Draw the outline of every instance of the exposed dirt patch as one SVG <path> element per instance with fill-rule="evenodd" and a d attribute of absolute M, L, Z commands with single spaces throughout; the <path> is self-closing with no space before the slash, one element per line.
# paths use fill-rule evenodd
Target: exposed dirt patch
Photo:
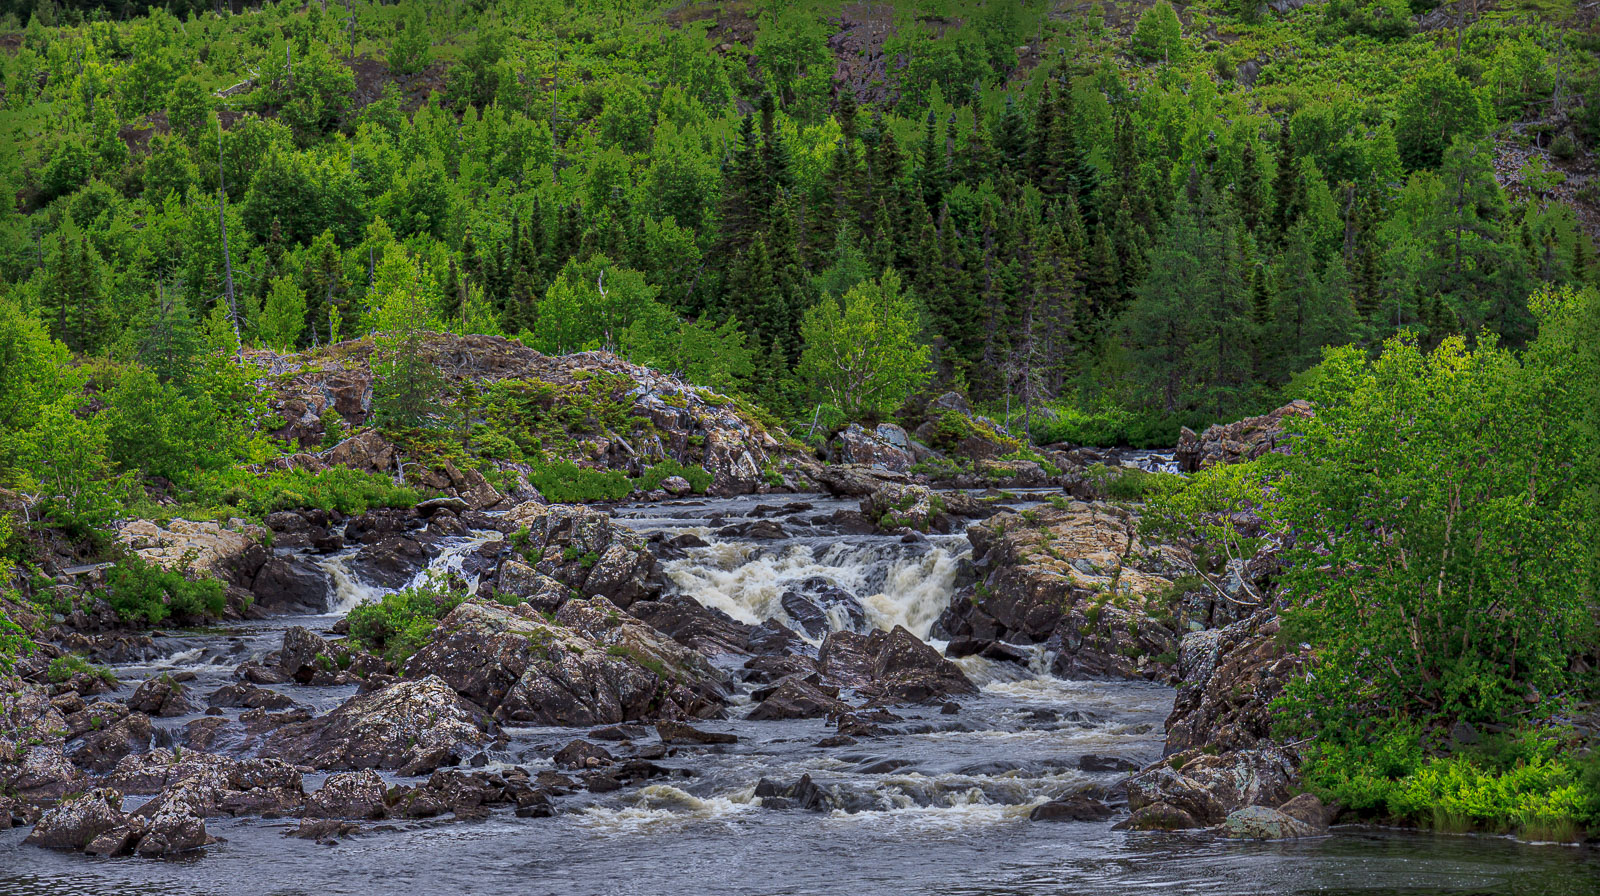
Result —
<path fill-rule="evenodd" d="M 417 74 L 403 75 L 394 73 L 384 60 L 365 55 L 354 58 L 347 58 L 343 61 L 350 67 L 355 77 L 356 88 L 352 96 L 354 106 L 359 109 L 379 99 L 387 85 L 394 84 L 401 96 L 401 107 L 408 115 L 424 105 L 430 95 L 444 91 L 446 67 L 441 63 L 433 63 Z"/>
<path fill-rule="evenodd" d="M 1502 141 L 1497 144 L 1494 165 L 1495 177 L 1514 204 L 1529 200 L 1545 203 L 1557 201 L 1566 203 L 1574 209 L 1580 225 L 1593 240 L 1600 241 L 1600 170 L 1593 153 L 1584 153 L 1565 161 L 1554 159 L 1538 141 L 1531 143 Z M 1535 157 L 1541 158 L 1547 171 L 1560 172 L 1564 177 L 1563 182 L 1547 189 L 1536 188 L 1525 181 L 1525 173 L 1528 162 Z M 1523 125 L 1514 127 L 1520 131 Z"/>

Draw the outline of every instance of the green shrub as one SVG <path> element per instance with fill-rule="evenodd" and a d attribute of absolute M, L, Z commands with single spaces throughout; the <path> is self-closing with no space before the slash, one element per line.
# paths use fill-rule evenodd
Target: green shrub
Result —
<path fill-rule="evenodd" d="M 353 645 L 381 654 L 397 665 L 428 642 L 439 620 L 466 600 L 466 592 L 445 586 L 435 580 L 423 585 L 388 594 L 375 601 L 366 602 L 352 609 L 348 615 L 349 639 Z"/>
<path fill-rule="evenodd" d="M 685 465 L 669 458 L 647 469 L 637 480 L 637 488 L 645 492 L 657 489 L 662 481 L 673 476 L 678 476 L 688 480 L 695 494 L 703 494 L 710 487 L 713 475 L 702 467 Z"/>
<path fill-rule="evenodd" d="M 228 515 L 259 519 L 275 511 L 297 509 L 317 509 L 349 515 L 358 515 L 376 507 L 411 507 L 423 498 L 419 490 L 397 484 L 385 475 L 336 467 L 318 472 L 299 470 L 274 471 L 258 474 L 237 471 L 211 480 L 188 497 L 184 511 L 199 516 Z"/>
<path fill-rule="evenodd" d="M 92 664 L 83 657 L 71 654 L 52 659 L 46 671 L 47 680 L 57 684 L 67 682 L 77 675 L 84 674 L 101 680 L 110 685 L 115 685 L 117 681 L 115 674 L 108 668 Z"/>
<path fill-rule="evenodd" d="M 1154 473 L 1131 467 L 1110 468 L 1103 464 L 1095 464 L 1088 469 L 1089 478 L 1099 490 L 1111 498 L 1118 500 L 1142 502 L 1152 497 L 1171 493 L 1182 489 L 1184 480 L 1175 474 Z"/>
<path fill-rule="evenodd" d="M 189 579 L 181 573 L 148 562 L 133 553 L 112 566 L 106 577 L 105 598 L 123 620 L 158 624 L 171 617 L 219 616 L 226 607 L 226 598 L 223 583 L 213 578 Z"/>
<path fill-rule="evenodd" d="M 575 503 L 599 501 L 617 501 L 627 497 L 633 491 L 633 484 L 625 474 L 615 471 L 586 469 L 568 461 L 557 461 L 535 465 L 529 475 L 529 481 L 547 501 L 558 503 Z"/>

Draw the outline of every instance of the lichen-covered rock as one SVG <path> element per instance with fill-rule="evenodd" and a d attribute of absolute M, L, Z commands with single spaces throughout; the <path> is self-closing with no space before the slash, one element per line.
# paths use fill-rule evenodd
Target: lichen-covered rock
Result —
<path fill-rule="evenodd" d="M 293 763 L 326 770 L 395 769 L 405 774 L 422 774 L 480 751 L 488 741 L 482 712 L 458 696 L 443 679 L 430 674 L 419 679 L 398 682 L 371 693 L 358 695 L 324 716 L 279 728 L 265 738 L 258 751 L 260 755 L 278 757 Z"/>
<path fill-rule="evenodd" d="M 517 598 L 526 602 L 540 612 L 554 612 L 569 598 L 575 595 L 573 588 L 551 577 L 516 559 L 508 559 L 500 564 L 497 577 L 493 584 L 494 591 L 498 594 Z"/>
<path fill-rule="evenodd" d="M 235 519 L 224 522 L 175 519 L 164 525 L 148 520 L 132 520 L 117 531 L 117 540 L 148 562 L 169 569 L 180 571 L 192 570 L 225 579 L 229 578 L 228 562 L 264 540 L 268 532 L 264 528 Z"/>
<path fill-rule="evenodd" d="M 128 794 L 158 794 L 185 783 L 194 785 L 189 809 L 199 817 L 296 814 L 305 801 L 300 770 L 275 758 L 239 759 L 191 750 L 177 752 L 161 748 L 124 759 L 106 779 L 107 783 Z"/>
<path fill-rule="evenodd" d="M 331 644 L 325 639 L 301 626 L 292 626 L 285 631 L 275 667 L 290 679 L 303 683 L 310 683 L 319 676 L 331 673 L 336 669 L 334 658 L 335 652 Z"/>
<path fill-rule="evenodd" d="M 80 850 L 86 847 L 100 835 L 123 824 L 125 817 L 121 809 L 123 797 L 121 793 L 112 788 L 96 788 L 83 794 L 63 800 L 60 804 L 44 813 L 24 842 L 46 848 Z"/>
<path fill-rule="evenodd" d="M 1258 458 L 1267 453 L 1287 447 L 1284 419 L 1291 417 L 1311 417 L 1314 412 L 1312 405 L 1305 400 L 1297 400 L 1264 415 L 1226 424 L 1214 424 L 1198 435 L 1186 427 L 1182 429 L 1176 452 L 1176 460 L 1181 471 L 1194 472 L 1214 465 L 1244 462 Z"/>
<path fill-rule="evenodd" d="M 175 855 L 201 848 L 212 842 L 205 825 L 206 808 L 215 800 L 208 783 L 193 777 L 176 783 L 136 810 L 133 816 L 144 821 L 135 851 L 140 856 L 149 858 Z"/>
<path fill-rule="evenodd" d="M 65 754 L 64 747 L 72 729 L 63 713 L 49 699 L 43 689 L 13 676 L 0 676 L 0 793 L 20 797 L 29 802 L 54 800 L 66 794 L 84 789 L 85 776 Z"/>
<path fill-rule="evenodd" d="M 369 770 L 329 775 L 321 789 L 311 794 L 307 800 L 304 815 L 308 818 L 380 819 L 387 814 L 385 782 L 377 772 Z"/>
<path fill-rule="evenodd" d="M 1320 835 L 1324 832 L 1301 820 L 1274 809 L 1263 806 L 1252 805 L 1230 812 L 1223 822 L 1218 833 L 1224 838 L 1238 840 L 1288 840 Z"/>
<path fill-rule="evenodd" d="M 517 506 L 507 516 L 507 522 L 519 527 L 511 544 L 535 571 L 573 588 L 581 595 L 604 597 L 621 608 L 652 595 L 656 589 L 649 578 L 653 560 L 643 535 L 613 522 L 608 514 L 582 505 L 548 505 L 531 502 Z"/>
<path fill-rule="evenodd" d="M 839 463 L 853 464 L 900 473 L 908 472 L 916 461 L 910 447 L 910 440 L 904 430 L 892 424 L 882 424 L 870 432 L 857 424 L 853 423 L 837 434 L 831 447 L 832 459 Z"/>
<path fill-rule="evenodd" d="M 67 756 L 74 764 L 92 773 L 103 774 L 117 765 L 124 757 L 149 750 L 155 731 L 149 716 L 141 712 L 126 712 L 100 727 L 85 733 L 68 747 Z"/>
<path fill-rule="evenodd" d="M 128 706 L 135 712 L 157 717 L 173 717 L 192 713 L 199 710 L 187 699 L 185 686 L 170 677 L 164 675 L 147 680 L 139 686 L 128 700 Z"/>
<path fill-rule="evenodd" d="M 943 496 L 924 486 L 891 484 L 879 488 L 860 502 L 860 511 L 881 530 L 886 531 L 908 528 L 921 532 L 950 530 L 950 519 L 947 515 Z"/>
<path fill-rule="evenodd" d="M 1218 752 L 1246 749 L 1271 740 L 1271 704 L 1300 672 L 1305 658 L 1279 644 L 1279 618 L 1268 609 L 1223 628 L 1191 633 L 1181 640 L 1179 656 L 1180 684 L 1172 712 L 1167 721 L 1167 756 L 1206 747 Z"/>
<path fill-rule="evenodd" d="M 1179 548 L 1146 543 L 1139 535 L 1137 517 L 1130 511 L 1108 504 L 1073 502 L 1061 507 L 1042 507 L 1022 513 L 1002 513 L 968 529 L 975 565 L 985 576 L 975 587 L 958 591 L 936 630 L 966 643 L 964 652 L 976 654 L 992 643 L 1045 644 L 1055 653 L 1053 673 L 1068 678 L 1141 678 L 1170 681 L 1176 661 L 1179 622 L 1172 617 L 1172 585 L 1186 559 Z"/>
<path fill-rule="evenodd" d="M 490 710 L 499 719 L 524 723 L 589 726 L 658 717 L 701 717 L 718 714 L 725 702 L 724 678 L 696 652 L 661 635 L 602 598 L 566 601 L 551 621 L 524 604 L 513 608 L 482 600 L 471 600 L 454 609 L 437 627 L 431 640 L 406 663 L 406 675 L 437 675 L 464 696 Z"/>
<path fill-rule="evenodd" d="M 1265 745 L 1258 748 L 1214 755 L 1197 752 L 1179 755 L 1155 764 L 1131 777 L 1126 783 L 1130 809 L 1136 811 L 1144 807 L 1160 804 L 1182 810 L 1200 826 L 1219 824 L 1233 811 L 1248 806 L 1276 807 L 1286 802 L 1297 779 L 1298 760 L 1293 754 L 1274 745 Z"/>

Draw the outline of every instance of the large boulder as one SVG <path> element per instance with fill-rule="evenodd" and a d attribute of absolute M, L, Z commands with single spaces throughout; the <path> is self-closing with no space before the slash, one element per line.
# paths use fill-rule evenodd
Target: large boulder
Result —
<path fill-rule="evenodd" d="M 1226 424 L 1214 424 L 1198 435 L 1186 427 L 1181 430 L 1175 458 L 1181 472 L 1194 472 L 1214 465 L 1236 463 L 1253 460 L 1273 451 L 1287 450 L 1287 439 L 1284 424 L 1286 417 L 1311 417 L 1315 410 L 1308 401 L 1298 400 L 1264 415 Z"/>
<path fill-rule="evenodd" d="M 831 447 L 834 461 L 841 463 L 853 464 L 900 473 L 908 472 L 916 460 L 911 450 L 909 437 L 903 429 L 892 424 L 881 424 L 871 432 L 853 423 L 838 433 Z"/>
<path fill-rule="evenodd" d="M 1126 783 L 1132 826 L 1142 828 L 1165 828 L 1155 817 L 1187 817 L 1196 827 L 1220 824 L 1231 812 L 1249 806 L 1277 807 L 1288 801 L 1297 778 L 1298 759 L 1293 753 L 1271 744 L 1217 755 L 1196 752 L 1175 755 L 1132 776 Z"/>
<path fill-rule="evenodd" d="M 150 520 L 134 520 L 121 527 L 116 534 L 118 542 L 134 552 L 147 562 L 169 569 L 184 572 L 191 571 L 224 579 L 230 578 L 229 563 L 248 549 L 263 542 L 268 534 L 264 528 L 235 519 L 224 522 L 177 519 L 163 525 Z"/>
<path fill-rule="evenodd" d="M 1060 506 L 1045 506 L 1021 513 L 1002 513 L 968 529 L 975 565 L 984 576 L 981 582 L 956 594 L 935 631 L 963 641 L 963 653 L 980 653 L 998 643 L 1047 646 L 1056 656 L 1051 670 L 1061 677 L 1171 680 L 1175 666 L 1180 620 L 1173 618 L 1174 582 L 1188 563 L 1184 551 L 1171 546 L 1146 543 L 1139 534 L 1139 520 L 1131 511 L 1108 504 L 1073 502 Z"/>
<path fill-rule="evenodd" d="M 657 717 L 704 717 L 719 714 L 725 701 L 723 678 L 701 655 L 637 621 L 603 598 L 567 600 L 550 620 L 526 605 L 508 607 L 479 598 L 463 603 L 441 621 L 429 642 L 407 661 L 407 676 L 434 675 L 502 720 L 523 723 L 590 726 Z"/>
<path fill-rule="evenodd" d="M 879 488 L 860 502 L 860 511 L 883 532 L 907 528 L 921 532 L 936 531 L 947 532 L 951 527 L 951 517 L 947 514 L 944 496 L 924 486 L 887 484 Z"/>
<path fill-rule="evenodd" d="M 480 751 L 488 740 L 482 711 L 461 698 L 440 676 L 430 675 L 416 679 L 397 682 L 374 692 L 358 695 L 324 716 L 280 728 L 265 737 L 258 754 L 277 757 L 293 763 L 328 770 L 393 769 L 405 774 L 420 774 L 457 762 Z"/>
<path fill-rule="evenodd" d="M 159 748 L 142 754 L 127 757 L 105 778 L 108 784 L 127 794 L 160 794 L 183 784 L 191 785 L 194 797 L 189 802 L 189 810 L 199 817 L 296 814 L 305 801 L 301 771 L 276 758 L 240 759 L 192 750 L 175 751 Z"/>
<path fill-rule="evenodd" d="M 1167 724 L 1166 756 L 1208 747 L 1213 752 L 1248 749 L 1271 740 L 1271 704 L 1303 668 L 1304 656 L 1286 649 L 1279 641 L 1279 618 L 1268 609 L 1223 628 L 1191 633 L 1181 640 L 1179 655 L 1180 686 Z"/>
<path fill-rule="evenodd" d="M 46 848 L 80 850 L 86 847 L 98 836 L 123 824 L 125 816 L 121 809 L 123 796 L 113 788 L 98 788 L 64 800 L 41 817 L 25 842 Z"/>
<path fill-rule="evenodd" d="M 507 516 L 507 522 L 519 528 L 510 540 L 513 547 L 535 571 L 571 587 L 581 595 L 604 597 L 624 609 L 635 601 L 649 597 L 656 590 L 649 577 L 653 560 L 643 535 L 613 522 L 608 514 L 582 505 L 548 505 L 529 501 L 516 507 Z"/>
<path fill-rule="evenodd" d="M 174 717 L 193 713 L 199 711 L 188 698 L 186 686 L 166 675 L 150 678 L 139 686 L 128 700 L 128 706 L 135 712 L 158 717 Z"/>
<path fill-rule="evenodd" d="M 11 676 L 0 675 L 0 793 L 21 798 L 26 802 L 46 802 L 85 789 L 86 778 L 65 753 L 65 744 L 73 728 L 59 708 L 52 704 L 43 689 Z"/>
<path fill-rule="evenodd" d="M 876 630 L 866 635 L 845 631 L 831 633 L 823 642 L 817 656 L 823 679 L 839 686 L 852 688 L 880 703 L 931 703 L 951 696 L 976 693 L 977 688 L 955 664 L 900 625 L 890 631 Z"/>
<path fill-rule="evenodd" d="M 312 794 L 307 801 L 304 814 L 308 818 L 380 819 L 386 815 L 386 784 L 382 777 L 373 769 L 335 774 L 328 777 L 321 789 Z"/>

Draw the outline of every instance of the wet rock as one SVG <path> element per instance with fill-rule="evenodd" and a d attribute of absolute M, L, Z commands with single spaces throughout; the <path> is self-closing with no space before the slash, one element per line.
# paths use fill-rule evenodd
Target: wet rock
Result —
<path fill-rule="evenodd" d="M 649 575 L 654 561 L 642 536 L 613 522 L 607 514 L 587 507 L 571 505 L 548 505 L 531 502 L 516 506 L 506 518 L 520 529 L 512 539 L 513 546 L 536 571 L 567 585 L 585 596 L 603 596 L 624 610 L 635 601 L 652 596 L 655 589 Z"/>
<path fill-rule="evenodd" d="M 191 721 L 184 727 L 183 743 L 185 747 L 198 751 L 210 751 L 215 747 L 219 736 L 229 725 L 228 720 L 218 717 L 209 717 Z M 212 712 L 221 712 L 216 708 L 208 709 L 208 715 Z"/>
<path fill-rule="evenodd" d="M 692 486 L 687 479 L 679 476 L 670 476 L 661 481 L 660 488 L 673 497 L 680 497 L 692 493 Z"/>
<path fill-rule="evenodd" d="M 330 775 L 322 787 L 308 797 L 304 812 L 306 818 L 381 819 L 388 813 L 385 798 L 387 787 L 382 777 L 376 771 L 365 770 Z"/>
<path fill-rule="evenodd" d="M 143 829 L 136 830 L 126 825 L 120 825 L 95 837 L 84 849 L 85 855 L 109 858 L 130 855 L 136 846 Z"/>
<path fill-rule="evenodd" d="M 361 826 L 355 823 L 339 819 L 304 819 L 296 829 L 286 835 L 299 839 L 311 840 L 323 845 L 333 845 L 338 842 L 338 838 L 351 836 L 361 831 Z"/>
<path fill-rule="evenodd" d="M 591 731 L 588 736 L 596 740 L 611 741 L 627 741 L 639 739 L 648 735 L 649 731 L 644 726 L 624 724 L 605 726 Z"/>
<path fill-rule="evenodd" d="M 1287 418 L 1312 416 L 1314 410 L 1308 401 L 1298 400 L 1262 416 L 1249 418 L 1234 423 L 1213 425 L 1198 436 L 1186 427 L 1181 431 L 1175 457 L 1181 472 L 1193 472 L 1220 464 L 1238 463 L 1255 459 L 1267 453 L 1288 447 L 1284 423 Z"/>
<path fill-rule="evenodd" d="M 293 699 L 284 694 L 256 686 L 247 682 L 241 682 L 220 688 L 207 697 L 207 705 L 211 707 L 221 707 L 278 710 L 293 708 L 296 704 Z"/>
<path fill-rule="evenodd" d="M 259 752 L 299 764 L 329 770 L 395 769 L 404 774 L 421 774 L 459 761 L 460 757 L 477 752 L 488 741 L 482 712 L 459 697 L 443 679 L 430 674 L 417 680 L 402 681 L 371 693 L 358 695 L 325 716 L 277 729 L 264 740 Z"/>
<path fill-rule="evenodd" d="M 386 538 L 363 546 L 349 562 L 350 569 L 364 580 L 382 587 L 396 589 L 405 587 L 430 561 L 437 552 L 410 535 L 400 535 Z"/>
<path fill-rule="evenodd" d="M 121 810 L 122 794 L 111 788 L 97 788 L 78 796 L 63 800 L 60 804 L 44 813 L 26 839 L 26 843 L 47 848 L 80 850 L 86 847 L 100 835 L 123 824 L 124 816 Z"/>
<path fill-rule="evenodd" d="M 173 717 L 200 711 L 186 698 L 184 686 L 168 676 L 164 675 L 148 680 L 139 686 L 128 700 L 128 706 L 132 711 L 158 717 Z"/>
<path fill-rule="evenodd" d="M 242 681 L 257 685 L 271 685 L 288 683 L 293 680 L 280 670 L 268 667 L 256 662 L 246 662 L 238 666 L 235 671 L 235 676 Z"/>
<path fill-rule="evenodd" d="M 785 590 L 779 602 L 787 615 L 811 638 L 823 638 L 834 628 L 829 611 L 837 612 L 846 628 L 857 629 L 866 628 L 866 616 L 857 598 L 847 590 L 824 578 L 810 577 Z"/>
<path fill-rule="evenodd" d="M 191 807 L 200 817 L 254 815 L 280 815 L 297 813 L 304 801 L 301 772 L 277 759 L 238 759 L 190 750 L 178 752 L 162 748 L 125 758 L 105 780 L 110 785 L 128 794 L 159 794 L 182 784 L 192 784 L 198 799 Z"/>
<path fill-rule="evenodd" d="M 1278 811 L 1302 822 L 1314 829 L 1320 831 L 1326 830 L 1337 811 L 1325 805 L 1318 797 L 1310 793 L 1301 793 L 1278 807 Z"/>
<path fill-rule="evenodd" d="M 1030 814 L 1030 821 L 1103 821 L 1111 816 L 1112 810 L 1106 804 L 1084 794 L 1076 794 L 1065 798 L 1050 801 L 1034 808 Z"/>
<path fill-rule="evenodd" d="M 818 660 L 824 679 L 844 687 L 854 688 L 878 702 L 904 702 L 921 703 L 938 702 L 952 695 L 976 693 L 976 688 L 955 665 L 901 626 L 889 632 L 874 631 L 866 636 L 851 632 L 836 632 L 828 636 L 819 651 Z"/>
<path fill-rule="evenodd" d="M 198 849 L 212 842 L 204 824 L 205 810 L 214 797 L 206 792 L 206 785 L 195 779 L 188 779 L 172 786 L 138 809 L 134 815 L 143 820 L 143 833 L 135 850 L 139 856 L 150 858 L 174 855 Z"/>
<path fill-rule="evenodd" d="M 1184 809 L 1162 802 L 1158 802 L 1139 807 L 1132 812 L 1129 818 L 1113 827 L 1117 829 L 1132 830 L 1154 830 L 1171 831 L 1201 828 L 1207 826 Z"/>
<path fill-rule="evenodd" d="M 828 465 L 817 472 L 816 478 L 828 493 L 836 497 L 865 497 L 887 485 L 909 485 L 913 482 L 908 475 L 857 464 Z"/>
<path fill-rule="evenodd" d="M 670 744 L 705 745 L 731 744 L 738 742 L 738 736 L 728 733 L 702 731 L 680 721 L 663 720 L 656 723 L 655 727 L 662 742 Z"/>
<path fill-rule="evenodd" d="M 293 557 L 273 556 L 263 563 L 246 586 L 254 596 L 256 606 L 264 610 L 281 613 L 323 613 L 329 609 L 333 588 L 332 583 L 325 572 L 310 562 Z M 326 536 L 313 543 L 321 549 L 336 549 L 328 539 L 333 536 Z"/>
<path fill-rule="evenodd" d="M 772 520 L 755 520 L 722 527 L 717 532 L 717 537 L 748 540 L 776 540 L 785 538 L 788 534 L 781 524 Z"/>
<path fill-rule="evenodd" d="M 761 698 L 759 704 L 751 713 L 748 718 L 755 721 L 817 718 L 849 711 L 849 706 L 838 699 L 837 688 L 827 688 L 792 675 L 784 679 Z"/>
<path fill-rule="evenodd" d="M 558 768 L 569 769 L 594 768 L 612 764 L 614 758 L 610 752 L 597 745 L 578 739 L 569 743 L 556 753 L 552 759 Z"/>
<path fill-rule="evenodd" d="M 67 755 L 75 764 L 92 773 L 102 774 L 114 768 L 123 758 L 149 749 L 155 731 L 148 715 L 138 712 L 131 712 L 101 728 L 88 733 L 68 749 Z"/>
<path fill-rule="evenodd" d="M 1093 754 L 1087 754 L 1079 758 L 1078 765 L 1079 770 L 1092 773 L 1138 771 L 1139 767 L 1137 763 L 1118 757 L 1105 757 Z"/>
<path fill-rule="evenodd" d="M 1229 813 L 1247 806 L 1276 807 L 1288 801 L 1290 789 L 1297 779 L 1297 761 L 1291 754 L 1275 746 L 1262 747 L 1214 755 L 1193 751 L 1154 765 L 1129 778 L 1126 784 L 1130 810 L 1160 803 L 1181 810 L 1202 826 L 1221 823 Z"/>
<path fill-rule="evenodd" d="M 524 605 L 513 609 L 476 599 L 465 602 L 440 622 L 431 639 L 406 665 L 407 676 L 438 674 L 462 695 L 482 705 L 503 720 L 528 723 L 592 726 L 663 716 L 716 715 L 725 701 L 722 676 L 699 655 L 633 619 L 602 598 L 567 601 L 551 622 Z"/>
<path fill-rule="evenodd" d="M 754 628 L 749 637 L 749 651 L 757 655 L 774 656 L 790 655 L 804 651 L 807 646 L 800 636 L 775 620 L 769 619 Z"/>
<path fill-rule="evenodd" d="M 285 631 L 281 649 L 278 654 L 277 669 L 290 678 L 301 683 L 309 684 L 320 676 L 330 676 L 338 670 L 333 658 L 335 651 L 328 641 L 300 626 L 293 626 Z M 275 709 L 281 707 L 266 707 Z"/>
<path fill-rule="evenodd" d="M 1056 654 L 1051 672 L 1066 678 L 1141 678 L 1165 681 L 1171 679 L 1179 639 L 1169 604 L 1173 583 L 1187 558 L 1178 548 L 1144 543 L 1138 535 L 1138 519 L 1132 512 L 1110 505 L 1073 502 L 1063 507 L 1042 507 L 1023 513 L 1002 513 L 968 529 L 977 567 L 987 571 L 981 586 L 958 592 L 937 627 L 952 639 L 984 645 L 1001 640 L 1018 645 L 1044 644 Z M 1115 584 L 1116 599 L 1106 598 Z"/>
<path fill-rule="evenodd" d="M 761 808 L 776 810 L 797 809 L 809 811 L 825 811 L 832 808 L 832 802 L 826 793 L 806 774 L 794 783 L 784 786 L 765 778 L 759 780 L 752 796 L 762 799 Z"/>
<path fill-rule="evenodd" d="M 702 605 L 691 597 L 681 594 L 667 594 L 656 600 L 635 602 L 629 609 L 630 614 L 660 632 L 708 657 L 752 652 L 751 639 L 758 627 L 736 621 L 722 611 Z"/>
<path fill-rule="evenodd" d="M 1261 806 L 1248 806 L 1231 812 L 1222 823 L 1219 833 L 1223 838 L 1238 840 L 1286 840 L 1314 836 L 1323 833 L 1305 822 L 1277 810 Z"/>
<path fill-rule="evenodd" d="M 802 655 L 755 656 L 745 662 L 741 676 L 745 681 L 760 684 L 775 685 L 786 677 L 794 676 L 813 682 L 820 682 L 819 668 L 815 660 Z M 775 688 L 768 687 L 757 690 L 753 696 L 757 700 L 764 700 Z"/>

